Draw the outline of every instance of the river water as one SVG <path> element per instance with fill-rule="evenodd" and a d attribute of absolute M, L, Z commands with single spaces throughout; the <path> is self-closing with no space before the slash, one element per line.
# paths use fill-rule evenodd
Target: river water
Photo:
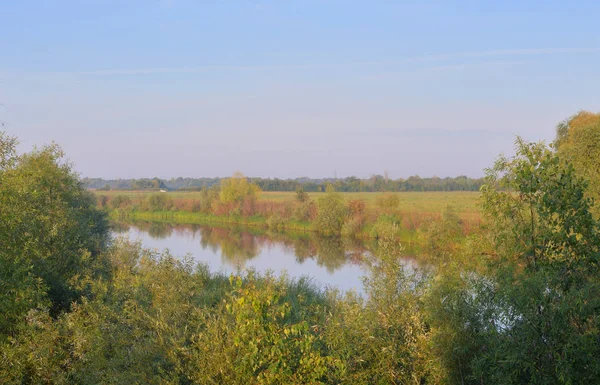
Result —
<path fill-rule="evenodd" d="M 112 225 L 115 236 L 124 236 L 134 241 L 140 241 L 144 247 L 161 251 L 168 249 L 173 256 L 189 255 L 196 261 L 206 264 L 212 272 L 237 273 L 247 269 L 254 269 L 262 274 L 270 270 L 277 275 L 286 274 L 291 278 L 310 277 L 313 283 L 322 288 L 335 287 L 342 291 L 354 290 L 358 293 L 362 293 L 362 277 L 368 273 L 369 246 L 364 243 L 337 238 L 323 238 L 311 233 L 289 234 L 272 233 L 254 229 L 238 227 L 172 224 L 155 222 L 136 221 L 128 223 L 117 222 Z M 406 264 L 413 264 L 413 258 L 406 258 Z"/>

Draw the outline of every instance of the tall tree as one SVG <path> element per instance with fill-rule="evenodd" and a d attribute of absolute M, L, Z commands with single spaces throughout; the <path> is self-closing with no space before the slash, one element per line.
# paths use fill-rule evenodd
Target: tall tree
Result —
<path fill-rule="evenodd" d="M 594 357 L 600 356 L 600 282 L 598 278 L 600 255 L 600 236 L 597 223 L 590 213 L 592 201 L 585 197 L 586 184 L 570 164 L 561 161 L 557 155 L 542 144 L 527 143 L 518 138 L 516 156 L 510 159 L 502 157 L 487 172 L 486 185 L 482 188 L 483 211 L 488 223 L 493 251 L 488 252 L 492 268 L 488 277 L 472 290 L 481 300 L 478 326 L 470 332 L 483 337 L 484 343 L 474 362 L 475 373 L 490 383 L 524 383 L 539 384 L 562 383 L 590 383 L 600 377 L 600 363 Z"/>
<path fill-rule="evenodd" d="M 587 191 L 588 196 L 600 202 L 600 113 L 594 113 L 582 111 L 558 125 L 555 145 L 560 156 L 573 164 L 578 175 L 588 180 L 589 184 Z M 593 211 L 597 218 L 600 217 L 600 204 Z"/>
<path fill-rule="evenodd" d="M 3 274 L 11 275 L 10 270 L 15 267 L 15 274 L 20 273 L 47 289 L 48 297 L 51 301 L 53 314 L 65 309 L 85 291 L 82 279 L 95 272 L 100 261 L 98 257 L 108 238 L 108 229 L 105 215 L 96 208 L 94 196 L 85 189 L 57 145 L 50 145 L 21 156 L 14 155 L 14 141 L 4 139 L 2 162 L 3 166 L 0 172 L 0 255 L 2 262 Z"/>

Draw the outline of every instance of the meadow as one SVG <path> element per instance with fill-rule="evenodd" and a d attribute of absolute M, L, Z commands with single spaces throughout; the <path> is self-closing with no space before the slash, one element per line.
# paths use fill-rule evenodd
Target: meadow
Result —
<path fill-rule="evenodd" d="M 399 204 L 396 211 L 403 214 L 412 215 L 436 216 L 449 206 L 452 206 L 460 218 L 469 221 L 480 221 L 479 201 L 480 193 L 476 192 L 453 191 L 451 192 L 399 192 L 395 193 L 383 192 L 344 192 L 340 193 L 346 201 L 355 200 L 364 200 L 367 210 L 376 210 L 378 199 L 386 196 L 395 195 L 399 196 Z M 110 191 L 94 191 L 99 196 L 107 196 L 109 200 L 118 195 L 126 196 L 135 201 L 140 201 L 157 192 L 146 190 L 131 191 L 127 190 L 112 190 Z M 259 201 L 279 203 L 294 201 L 296 197 L 296 192 L 261 192 L 257 195 Z M 190 192 L 170 191 L 163 194 L 176 201 L 197 200 L 201 198 L 200 192 Z M 327 194 L 323 192 L 309 192 L 308 196 L 314 200 Z"/>

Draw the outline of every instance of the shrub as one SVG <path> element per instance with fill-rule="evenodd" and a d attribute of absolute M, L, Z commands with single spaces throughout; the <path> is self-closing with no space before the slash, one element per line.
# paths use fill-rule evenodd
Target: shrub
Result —
<path fill-rule="evenodd" d="M 125 209 L 131 207 L 132 203 L 131 199 L 128 196 L 124 195 L 115 195 L 110 201 L 110 206 L 114 209 Z"/>
<path fill-rule="evenodd" d="M 338 193 L 337 193 L 330 188 L 325 196 L 319 198 L 318 203 L 318 213 L 315 222 L 315 227 L 320 234 L 327 236 L 340 235 L 347 211 L 342 195 Z"/>
<path fill-rule="evenodd" d="M 151 194 L 147 199 L 148 206 L 151 211 L 160 211 L 169 210 L 173 204 L 172 200 L 164 193 Z"/>
<path fill-rule="evenodd" d="M 348 202 L 349 214 L 352 217 L 364 217 L 366 205 L 364 200 L 360 199 L 353 199 Z"/>
<path fill-rule="evenodd" d="M 275 214 L 268 218 L 266 222 L 269 229 L 276 230 L 282 230 L 285 226 L 286 222 L 284 218 L 277 214 Z"/>
<path fill-rule="evenodd" d="M 383 211 L 388 213 L 392 212 L 398 208 L 400 201 L 399 195 L 391 193 L 393 194 L 386 194 L 382 196 L 377 198 L 376 203 L 379 208 Z"/>
<path fill-rule="evenodd" d="M 313 200 L 307 200 L 302 203 L 296 207 L 294 211 L 293 218 L 298 221 L 306 222 L 311 221 L 315 219 L 317 215 L 317 206 Z"/>
<path fill-rule="evenodd" d="M 344 224 L 342 228 L 341 234 L 344 236 L 349 237 L 354 237 L 358 235 L 362 229 L 363 225 L 363 221 L 360 217 L 358 218 L 351 218 L 347 221 Z"/>

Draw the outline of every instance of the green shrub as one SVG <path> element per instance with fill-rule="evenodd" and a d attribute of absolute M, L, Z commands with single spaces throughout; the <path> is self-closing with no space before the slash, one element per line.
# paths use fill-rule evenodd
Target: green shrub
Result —
<path fill-rule="evenodd" d="M 347 213 L 347 212 L 342 195 L 333 191 L 333 189 L 329 188 L 327 193 L 318 199 L 318 213 L 315 222 L 315 227 L 318 232 L 323 235 L 328 236 L 340 235 Z"/>
<path fill-rule="evenodd" d="M 132 202 L 130 198 L 128 196 L 124 195 L 115 195 L 110 201 L 110 206 L 114 209 L 126 209 L 131 207 L 132 206 Z"/>
<path fill-rule="evenodd" d="M 147 200 L 148 209 L 152 211 L 163 211 L 168 210 L 171 208 L 173 201 L 164 193 L 156 193 L 150 195 Z"/>

